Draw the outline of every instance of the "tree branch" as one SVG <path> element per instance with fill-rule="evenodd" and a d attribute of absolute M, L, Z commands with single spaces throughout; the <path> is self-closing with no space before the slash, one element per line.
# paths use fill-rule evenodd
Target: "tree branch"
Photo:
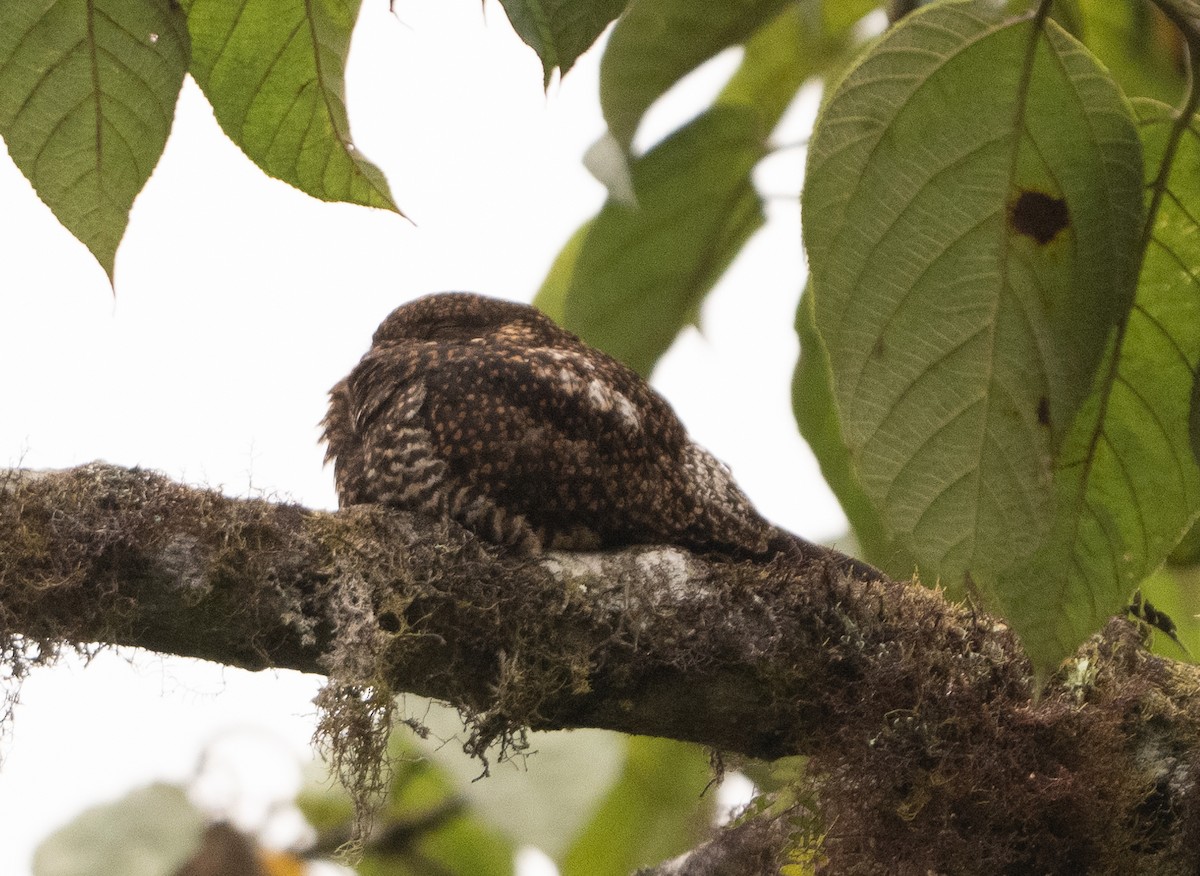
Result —
<path fill-rule="evenodd" d="M 757 758 L 806 753 L 825 831 L 821 852 L 838 872 L 993 872 L 1017 865 L 1036 872 L 1194 872 L 1200 847 L 1198 673 L 1145 652 L 1135 627 L 1119 620 L 1086 646 L 1035 700 L 1027 662 L 1004 626 L 909 583 L 852 581 L 819 564 L 803 568 L 728 562 L 667 548 L 640 548 L 600 555 L 554 554 L 528 561 L 503 556 L 453 525 L 367 507 L 331 514 L 183 486 L 153 473 L 94 464 L 60 472 L 11 471 L 0 482 L 0 645 L 19 662 L 18 642 L 125 644 L 256 669 L 272 666 L 325 673 L 338 683 L 409 691 L 449 701 L 475 717 L 478 746 L 517 730 L 592 727 L 678 738 Z"/>

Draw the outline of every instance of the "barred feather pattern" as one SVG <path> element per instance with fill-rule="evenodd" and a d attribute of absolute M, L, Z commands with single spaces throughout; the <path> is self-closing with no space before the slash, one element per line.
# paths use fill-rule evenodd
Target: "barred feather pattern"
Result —
<path fill-rule="evenodd" d="M 532 307 L 468 293 L 440 293 L 399 306 L 376 330 L 371 347 L 351 373 L 332 389 L 329 412 L 322 424 L 341 506 L 375 503 L 453 519 L 486 540 L 528 555 L 549 549 L 590 550 L 637 544 L 668 544 L 743 558 L 829 552 L 775 528 L 759 515 L 725 466 L 689 438 L 670 406 L 635 372 L 571 334 Z"/>

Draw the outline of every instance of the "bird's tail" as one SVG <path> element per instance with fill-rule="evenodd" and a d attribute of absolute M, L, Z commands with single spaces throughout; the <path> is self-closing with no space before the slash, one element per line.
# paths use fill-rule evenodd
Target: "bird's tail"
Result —
<path fill-rule="evenodd" d="M 829 547 L 812 543 L 801 537 L 778 527 L 773 527 L 773 532 L 769 542 L 769 549 L 773 554 L 807 560 L 819 560 L 830 564 L 840 571 L 851 577 L 862 580 L 884 580 L 887 576 L 881 571 L 867 563 Z"/>

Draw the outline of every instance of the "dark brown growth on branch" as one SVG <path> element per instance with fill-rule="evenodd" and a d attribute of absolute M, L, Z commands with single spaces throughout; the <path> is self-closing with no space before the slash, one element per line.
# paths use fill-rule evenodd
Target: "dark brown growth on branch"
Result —
<path fill-rule="evenodd" d="M 860 574 L 876 574 L 866 566 L 777 530 L 757 513 L 726 467 L 689 438 L 671 407 L 635 372 L 566 331 L 533 307 L 466 293 L 430 295 L 399 307 L 377 328 L 370 350 L 347 378 L 334 387 L 324 432 L 342 506 L 375 503 L 455 520 L 488 541 L 529 554 L 549 549 L 590 550 L 641 544 L 668 544 L 743 558 L 768 558 L 776 554 L 828 559 Z"/>

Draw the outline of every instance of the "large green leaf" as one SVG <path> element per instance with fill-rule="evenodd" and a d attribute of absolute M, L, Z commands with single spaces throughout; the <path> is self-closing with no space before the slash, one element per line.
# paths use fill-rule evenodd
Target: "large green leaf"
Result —
<path fill-rule="evenodd" d="M 1058 26 L 1029 17 L 1002 18 L 981 4 L 953 2 L 929 6 L 909 16 L 878 42 L 840 85 L 818 117 L 802 203 L 805 237 L 811 263 L 816 325 L 829 355 L 835 404 L 858 480 L 894 540 L 917 559 L 924 579 L 973 583 L 1014 610 L 1045 582 L 1009 574 L 1052 541 L 1057 519 L 1054 460 L 1092 381 L 1113 329 L 1128 311 L 1135 284 L 1141 213 L 1141 156 L 1128 105 L 1104 70 Z M 1037 640 L 1033 618 L 1013 617 L 1033 653 L 1047 661 L 1068 642 Z"/>
<path fill-rule="evenodd" d="M 854 533 L 864 555 L 880 568 L 898 578 L 908 578 L 913 572 L 917 562 L 888 537 L 881 518 L 860 486 L 843 440 L 837 410 L 832 397 L 828 358 L 814 325 L 811 290 L 807 288 L 801 298 L 796 321 L 796 329 L 800 344 L 800 355 L 792 382 L 793 409 L 800 432 L 817 457 L 824 477 L 853 525 Z"/>
<path fill-rule="evenodd" d="M 845 30 L 831 31 L 822 27 L 810 4 L 802 0 L 787 5 L 784 11 L 762 25 L 746 40 L 743 59 L 718 96 L 716 105 L 737 105 L 754 109 L 759 116 L 764 139 L 770 135 L 794 99 L 799 88 L 810 79 L 827 74 L 831 63 L 841 58 L 849 42 Z"/>
<path fill-rule="evenodd" d="M 89 808 L 47 837 L 36 850 L 32 864 L 34 876 L 92 876 L 100 873 L 127 876 L 170 876 L 189 860 L 201 845 L 206 818 L 188 799 L 184 788 L 158 783 L 131 791 L 119 800 Z"/>
<path fill-rule="evenodd" d="M 641 866 L 657 864 L 692 847 L 705 837 L 712 822 L 713 795 L 703 796 L 711 780 L 711 769 L 707 753 L 695 745 L 647 737 L 630 737 L 627 742 L 627 759 L 621 776 L 598 807 L 591 821 L 563 858 L 560 869 L 563 876 L 625 876 Z"/>
<path fill-rule="evenodd" d="M 699 3 L 688 0 L 634 0 L 613 30 L 601 61 L 600 98 L 602 111 L 611 133 L 622 147 L 628 149 L 639 122 L 650 105 L 684 75 L 725 48 L 741 44 L 763 25 L 775 18 L 786 6 L 812 6 L 810 2 L 797 3 L 792 0 L 721 0 Z"/>
<path fill-rule="evenodd" d="M 544 313 L 562 325 L 566 320 L 566 301 L 579 253 L 592 225 L 591 219 L 579 227 L 563 246 L 555 258 L 535 297 L 534 304 Z"/>
<path fill-rule="evenodd" d="M 170 0 L 0 0 L 0 132 L 14 161 L 61 223 L 90 250 L 112 280 L 116 250 L 124 233 L 132 203 L 153 170 L 163 150 L 171 126 L 176 100 L 188 62 L 188 40 L 183 18 Z"/>
<path fill-rule="evenodd" d="M 500 0 L 514 29 L 524 42 L 537 53 L 542 62 L 544 74 L 544 83 L 548 84 L 555 67 L 565 75 L 577 60 L 595 41 L 611 21 L 619 16 L 629 0 Z"/>
<path fill-rule="evenodd" d="M 1047 643 L 1047 659 L 1072 647 L 1123 606 L 1134 588 L 1166 559 L 1200 511 L 1200 470 L 1191 449 L 1189 426 L 1192 389 L 1200 362 L 1200 209 L 1200 129 L 1194 123 L 1175 132 L 1176 115 L 1169 107 L 1146 100 L 1135 103 L 1145 152 L 1152 227 L 1133 307 L 1117 334 L 1113 351 L 1102 366 L 1094 389 L 1071 428 L 1055 466 L 1058 515 L 1054 537 L 1032 561 L 1007 571 L 1000 582 L 1004 605 L 1027 641 Z M 1036 581 L 1037 587 L 1022 586 L 1025 581 Z"/>
<path fill-rule="evenodd" d="M 192 43 L 192 74 L 205 93 L 224 132 L 266 173 L 322 200 L 348 202 L 398 211 L 382 173 L 357 150 L 351 139 L 344 98 L 344 75 L 351 34 L 361 2 L 354 0 L 185 0 Z"/>
<path fill-rule="evenodd" d="M 784 11 L 749 40 L 741 64 L 713 107 L 633 162 L 630 171 L 636 204 L 610 198 L 581 239 L 578 232 L 569 245 L 579 249 L 558 259 L 540 299 L 567 284 L 564 314 L 566 326 L 645 374 L 695 314 L 702 300 L 764 218 L 761 201 L 751 182 L 750 172 L 767 151 L 767 138 L 821 53 L 824 39 L 810 27 L 798 5 Z"/>
<path fill-rule="evenodd" d="M 631 167 L 638 204 L 630 206 L 610 199 L 596 216 L 580 245 L 565 303 L 564 326 L 646 375 L 691 316 L 697 305 L 764 219 L 760 200 L 751 183 L 750 172 L 764 152 L 755 114 L 738 106 L 712 109 L 664 141 Z"/>

